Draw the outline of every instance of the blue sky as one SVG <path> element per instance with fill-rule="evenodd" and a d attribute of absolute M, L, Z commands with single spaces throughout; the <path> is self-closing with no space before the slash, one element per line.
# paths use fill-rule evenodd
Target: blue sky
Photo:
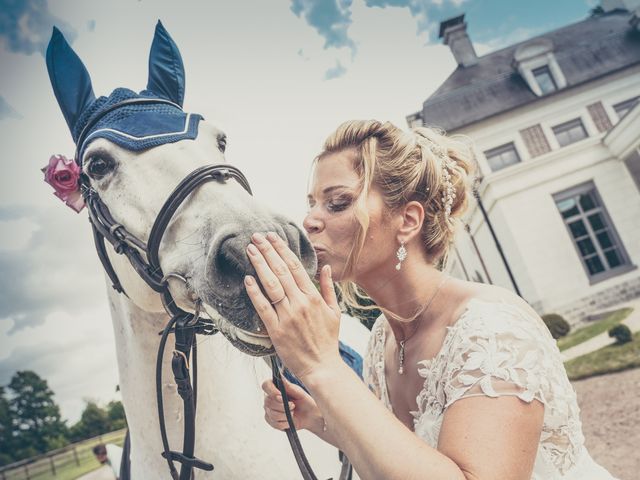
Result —
<path fill-rule="evenodd" d="M 364 4 L 371 8 L 406 9 L 416 21 L 416 32 L 424 37 L 427 42 L 438 42 L 438 21 L 464 13 L 471 22 L 469 28 L 470 35 L 475 41 L 492 45 L 501 45 L 505 43 L 505 38 L 511 39 L 528 38 L 528 34 L 536 34 L 554 29 L 585 17 L 588 10 L 585 6 L 595 5 L 597 1 L 556 1 L 546 0 L 534 1 L 484 0 L 431 1 L 409 0 L 365 0 Z M 325 47 L 342 47 L 357 50 L 356 44 L 349 31 L 353 2 L 349 0 L 326 1 L 322 2 L 307 0 L 292 0 L 291 10 L 298 16 L 303 19 L 325 39 Z"/>
<path fill-rule="evenodd" d="M 0 141 L 3 147 L 3 171 L 0 177 L 0 321 L 0 384 L 6 384 L 16 369 L 32 369 L 49 380 L 66 419 L 77 420 L 85 397 L 105 402 L 115 397 L 117 378 L 113 340 L 102 271 L 95 254 L 84 212 L 77 216 L 53 197 L 39 170 L 55 152 L 72 156 L 73 144 L 50 87 L 42 54 L 54 24 L 61 28 L 90 71 L 96 94 L 106 94 L 120 85 L 140 91 L 146 82 L 147 56 L 156 21 L 160 18 L 181 49 L 187 72 L 186 110 L 202 114 L 228 134 L 227 159 L 245 171 L 257 197 L 300 223 L 304 214 L 309 165 L 325 138 L 340 122 L 352 118 L 377 118 L 405 126 L 405 116 L 420 109 L 422 103 L 456 67 L 450 51 L 437 40 L 438 22 L 465 11 L 471 38 L 479 55 L 586 17 L 592 5 L 592 0 L 533 1 L 447 0 L 433 1 L 401 0 L 294 0 L 237 2 L 233 0 L 176 2 L 168 1 L 27 0 L 23 2 L 0 0 Z"/>

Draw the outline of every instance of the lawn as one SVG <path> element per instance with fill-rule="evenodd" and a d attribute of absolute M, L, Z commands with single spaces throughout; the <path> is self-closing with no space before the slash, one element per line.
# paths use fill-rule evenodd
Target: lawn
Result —
<path fill-rule="evenodd" d="M 79 465 L 78 466 L 73 458 L 57 458 L 54 460 L 56 465 L 56 475 L 54 476 L 48 461 L 35 463 L 29 466 L 29 477 L 23 469 L 18 469 L 10 471 L 5 474 L 7 480 L 26 480 L 28 477 L 31 480 L 46 480 L 50 479 L 61 480 L 74 480 L 81 476 L 98 468 L 101 466 L 91 451 L 78 452 Z"/>
<path fill-rule="evenodd" d="M 55 465 L 56 475 L 54 476 L 48 458 L 43 458 L 28 465 L 29 474 L 28 478 L 24 467 L 22 467 L 5 472 L 1 478 L 8 480 L 43 480 L 47 479 L 60 480 L 74 480 L 81 476 L 98 468 L 101 466 L 95 457 L 92 451 L 93 446 L 100 442 L 105 443 L 112 443 L 122 446 L 125 434 L 125 430 L 118 430 L 120 431 L 111 432 L 93 439 L 75 444 L 75 447 L 78 463 L 76 463 L 76 458 L 71 450 L 64 451 L 53 455 L 53 460 Z"/>
<path fill-rule="evenodd" d="M 559 349 L 562 351 L 584 342 L 595 336 L 607 331 L 625 319 L 633 310 L 632 308 L 625 308 L 613 312 L 608 317 L 591 325 L 579 329 L 565 337 L 560 338 L 557 342 Z"/>
<path fill-rule="evenodd" d="M 74 480 L 85 474 L 97 469 L 101 466 L 95 458 L 88 457 L 82 460 L 79 466 L 74 463 L 73 464 L 69 464 L 59 469 L 55 477 L 50 476 L 42 477 L 58 480 Z M 34 479 L 38 477 L 30 477 Z"/>
<path fill-rule="evenodd" d="M 633 368 L 640 367 L 640 331 L 633 334 L 633 341 L 620 345 L 614 344 L 566 362 L 565 367 L 570 380 L 577 380 L 587 378 L 593 376 L 616 372 Z"/>

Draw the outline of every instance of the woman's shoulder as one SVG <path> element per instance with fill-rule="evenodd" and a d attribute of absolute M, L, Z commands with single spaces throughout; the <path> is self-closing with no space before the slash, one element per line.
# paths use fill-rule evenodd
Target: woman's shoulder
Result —
<path fill-rule="evenodd" d="M 537 313 L 525 300 L 508 289 L 498 286 L 466 281 L 458 280 L 459 283 L 457 287 L 459 291 L 458 309 L 454 314 L 452 323 L 461 318 L 467 311 L 484 306 L 484 309 L 509 310 L 534 318 L 539 317 Z"/>
<path fill-rule="evenodd" d="M 451 324 L 463 336 L 492 336 L 509 333 L 518 337 L 538 338 L 547 333 L 546 328 L 536 311 L 523 299 L 514 293 L 504 288 L 498 286 L 465 282 L 467 289 L 455 315 L 455 323 Z"/>

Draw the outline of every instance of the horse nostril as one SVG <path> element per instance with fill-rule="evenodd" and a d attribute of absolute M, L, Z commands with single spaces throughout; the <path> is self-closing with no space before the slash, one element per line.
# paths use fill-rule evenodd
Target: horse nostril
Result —
<path fill-rule="evenodd" d="M 250 270 L 249 263 L 244 250 L 244 245 L 238 237 L 232 237 L 223 241 L 220 245 L 215 255 L 214 264 L 215 278 L 220 279 L 224 287 L 229 288 L 232 286 L 241 285 L 245 273 Z"/>

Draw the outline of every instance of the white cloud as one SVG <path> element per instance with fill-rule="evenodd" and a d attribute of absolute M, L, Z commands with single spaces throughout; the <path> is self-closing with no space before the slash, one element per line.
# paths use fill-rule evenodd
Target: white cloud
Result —
<path fill-rule="evenodd" d="M 0 236 L 0 250 L 5 250 L 13 251 L 22 249 L 31 240 L 32 236 L 39 228 L 39 226 L 31 220 L 23 218 L 16 220 L 10 220 L 4 221 L 0 220 L 0 231 L 3 233 Z"/>
<path fill-rule="evenodd" d="M 13 334 L 8 334 L 12 320 L 6 318 L 0 321 L 0 384 L 7 384 L 16 370 L 32 370 L 47 380 L 64 417 L 72 422 L 77 421 L 84 405 L 84 398 L 93 398 L 104 402 L 120 397 L 115 391 L 118 381 L 112 328 L 106 304 L 99 304 L 91 308 L 79 311 L 73 315 L 60 311 L 49 313 L 41 325 L 27 328 Z"/>

